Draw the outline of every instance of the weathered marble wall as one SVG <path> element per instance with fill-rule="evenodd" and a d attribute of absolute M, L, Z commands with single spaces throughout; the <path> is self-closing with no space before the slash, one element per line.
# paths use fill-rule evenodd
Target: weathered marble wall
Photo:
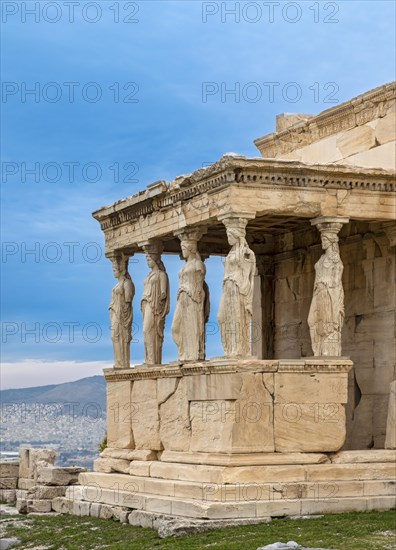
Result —
<path fill-rule="evenodd" d="M 191 362 L 186 365 L 170 364 L 159 367 L 143 366 L 121 371 L 105 371 L 107 380 L 108 434 L 109 448 L 101 456 L 108 461 L 95 463 L 96 471 L 111 471 L 114 460 L 136 460 L 136 452 L 187 452 L 236 454 L 251 453 L 335 452 L 343 446 L 346 433 L 346 406 L 348 394 L 348 374 L 352 366 L 351 361 L 313 358 L 304 360 L 280 361 L 241 360 L 221 359 L 202 362 Z M 122 463 L 123 467 L 129 469 L 129 464 Z"/>
<path fill-rule="evenodd" d="M 276 159 L 297 160 L 306 163 L 329 163 L 359 166 L 370 168 L 375 167 L 393 170 L 395 165 L 395 134 L 396 130 L 395 105 L 393 105 L 387 115 L 382 118 L 377 118 L 361 126 L 337 133 L 289 153 L 276 155 Z"/>
<path fill-rule="evenodd" d="M 352 224 L 341 233 L 340 252 L 344 267 L 343 282 L 345 293 L 345 322 L 343 330 L 343 355 L 351 358 L 355 365 L 354 372 L 350 372 L 346 449 L 384 448 L 388 405 L 389 385 L 396 377 L 395 350 L 395 248 L 391 247 L 386 235 L 379 230 L 372 232 L 367 224 Z M 318 235 L 313 231 L 283 237 L 286 251 L 275 257 L 275 315 L 274 358 L 293 358 L 312 355 L 307 319 L 311 300 L 314 281 L 314 265 L 322 253 Z"/>
<path fill-rule="evenodd" d="M 396 118 L 396 90 L 395 81 L 360 95 L 347 102 L 337 105 L 317 115 L 295 114 L 285 113 L 277 116 L 276 131 L 254 141 L 264 158 L 270 158 L 300 161 L 304 163 L 337 164 L 394 170 L 395 166 Z"/>

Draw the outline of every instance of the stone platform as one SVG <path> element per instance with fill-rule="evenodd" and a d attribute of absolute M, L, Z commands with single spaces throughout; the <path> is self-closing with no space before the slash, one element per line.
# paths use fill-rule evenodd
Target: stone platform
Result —
<path fill-rule="evenodd" d="M 217 528 L 223 525 L 270 521 L 272 517 L 313 515 L 317 513 L 390 509 L 396 505 L 395 480 L 396 450 L 340 451 L 345 441 L 345 405 L 347 401 L 348 373 L 354 364 L 346 358 L 308 358 L 296 360 L 233 360 L 221 358 L 203 362 L 175 363 L 162 366 L 141 366 L 125 370 L 111 369 L 106 371 L 108 446 L 94 464 L 94 472 L 80 473 L 78 486 L 68 487 L 65 496 L 53 499 L 54 511 L 116 519 L 143 526 L 171 525 L 182 522 L 183 528 Z"/>
<path fill-rule="evenodd" d="M 133 460 L 130 464 L 130 474 L 90 472 L 80 474 L 79 479 L 80 486 L 72 486 L 67 489 L 65 497 L 53 500 L 54 509 L 83 515 L 98 514 L 101 506 L 109 513 L 114 510 L 133 513 L 129 522 L 146 526 L 149 518 L 161 517 L 208 521 L 208 525 L 219 520 L 232 520 L 236 523 L 268 521 L 273 517 L 311 515 L 325 513 L 390 509 L 396 506 L 396 479 L 395 472 L 396 450 L 371 450 L 367 451 L 349 451 L 334 453 L 272 453 L 252 455 L 213 455 L 209 457 L 203 453 L 188 453 L 182 458 L 179 453 L 164 452 L 158 460 Z"/>
<path fill-rule="evenodd" d="M 173 363 L 157 367 L 141 366 L 125 370 L 111 369 L 105 371 L 107 386 L 107 439 L 110 450 L 163 452 L 161 451 L 242 454 L 256 453 L 335 452 L 342 448 L 345 440 L 345 407 L 348 396 L 348 373 L 353 364 L 349 359 L 339 358 L 310 358 L 294 360 L 258 360 L 253 358 L 242 360 L 222 358 L 203 362 Z M 95 466 L 105 472 L 107 455 Z"/>

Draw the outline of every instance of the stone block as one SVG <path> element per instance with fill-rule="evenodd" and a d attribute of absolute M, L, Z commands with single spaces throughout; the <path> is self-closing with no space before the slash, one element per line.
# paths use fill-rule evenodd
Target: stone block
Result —
<path fill-rule="evenodd" d="M 89 487 L 77 485 L 66 486 L 65 497 L 71 500 L 84 500 L 93 501 L 96 499 L 90 495 L 88 497 L 87 492 Z M 99 488 L 96 486 L 92 486 L 93 490 L 91 494 L 97 495 Z"/>
<path fill-rule="evenodd" d="M 126 460 L 130 461 L 134 460 L 145 461 L 151 461 L 157 459 L 157 452 L 151 450 L 135 449 L 131 450 L 127 449 L 119 449 L 107 448 L 99 455 L 103 458 L 112 458 Z"/>
<path fill-rule="evenodd" d="M 274 452 L 273 433 L 273 416 L 272 395 L 264 385 L 262 374 L 245 373 L 242 377 L 242 385 L 236 400 L 223 400 L 193 401 L 190 404 L 191 432 L 191 451 L 200 452 L 220 452 L 231 453 Z"/>
<path fill-rule="evenodd" d="M 187 378 L 187 399 L 190 401 L 227 400 L 235 400 L 239 398 L 242 387 L 242 376 L 239 374 L 209 374 L 211 375 L 192 376 Z"/>
<path fill-rule="evenodd" d="M 28 448 L 20 448 L 19 451 L 19 477 L 22 478 L 30 478 L 31 476 L 29 457 L 30 457 L 30 453 Z"/>
<path fill-rule="evenodd" d="M 5 490 L 16 489 L 18 480 L 16 477 L 6 478 L 7 477 L 3 477 L 1 478 L 0 479 L 0 490 Z"/>
<path fill-rule="evenodd" d="M 390 384 L 390 391 L 389 396 L 387 417 L 386 430 L 385 449 L 396 449 L 396 380 Z"/>
<path fill-rule="evenodd" d="M 395 465 L 388 462 L 386 463 L 378 463 L 367 465 L 366 463 L 356 464 L 336 464 L 330 465 L 326 464 L 320 465 L 308 465 L 304 466 L 306 473 L 306 479 L 309 481 L 321 481 L 366 480 L 392 480 L 395 476 Z"/>
<path fill-rule="evenodd" d="M 109 520 L 107 519 L 112 519 L 114 514 L 113 515 L 113 510 L 111 506 L 103 504 L 103 505 L 100 506 L 99 514 L 99 518 L 102 519 Z"/>
<path fill-rule="evenodd" d="M 127 380 L 107 383 L 107 436 L 108 446 L 113 448 L 128 449 L 132 449 L 134 446 L 132 427 L 132 421 L 135 410 L 135 406 L 132 405 L 131 398 L 131 394 L 132 382 Z"/>
<path fill-rule="evenodd" d="M 66 493 L 66 497 L 72 500 L 83 500 L 91 503 L 104 504 L 111 506 L 116 506 L 124 508 L 130 508 L 141 509 L 145 507 L 145 496 L 141 494 L 140 488 L 132 480 L 127 484 L 123 484 L 121 490 L 118 485 L 114 484 L 112 489 L 102 487 L 97 485 L 85 486 L 80 487 L 80 491 L 76 494 L 72 495 L 69 494 L 69 489 Z"/>
<path fill-rule="evenodd" d="M 312 373 L 290 372 L 280 372 L 275 374 L 275 403 L 318 403 L 322 404 L 347 403 L 347 373 Z"/>
<path fill-rule="evenodd" d="M 43 500 L 56 498 L 57 497 L 65 496 L 68 486 L 53 486 L 41 485 L 37 485 L 27 491 L 27 495 L 29 499 Z"/>
<path fill-rule="evenodd" d="M 342 156 L 344 158 L 370 149 L 376 145 L 375 138 L 375 131 L 370 127 L 365 125 L 363 126 L 359 126 L 345 132 L 338 136 L 336 141 L 336 145 Z"/>
<path fill-rule="evenodd" d="M 146 511 L 164 514 L 172 514 L 172 499 L 164 498 L 165 497 L 160 498 L 148 497 L 145 508 Z"/>
<path fill-rule="evenodd" d="M 90 502 L 78 501 L 74 501 L 73 503 L 72 514 L 76 516 L 80 516 L 81 517 L 90 515 L 90 508 L 91 504 Z"/>
<path fill-rule="evenodd" d="M 320 453 L 259 453 L 241 454 L 207 453 L 193 452 L 183 453 L 168 451 L 164 451 L 161 456 L 161 462 L 181 463 L 207 465 L 224 466 L 247 466 L 270 465 L 288 465 L 331 462 L 326 454 Z"/>
<path fill-rule="evenodd" d="M 195 377 L 191 377 L 180 379 L 177 382 L 174 393 L 168 396 L 167 399 L 160 404 L 160 437 L 164 448 L 168 450 L 177 451 L 188 451 L 190 447 L 191 435 L 191 426 L 189 412 L 188 387 L 190 378 L 204 378 L 200 376 Z M 157 383 L 161 382 L 158 379 Z"/>
<path fill-rule="evenodd" d="M 168 479 L 160 479 L 144 478 L 144 492 L 148 494 L 158 495 L 163 496 L 169 496 L 173 497 L 175 493 L 175 484 L 174 480 Z"/>
<path fill-rule="evenodd" d="M 386 170 L 394 170 L 395 164 L 395 148 L 394 143 L 390 142 L 380 145 L 379 145 L 371 149 L 348 157 L 340 162 L 338 160 L 335 164 L 342 163 L 340 164 L 372 168 L 380 168 Z"/>
<path fill-rule="evenodd" d="M 18 478 L 19 476 L 19 463 L 17 462 L 0 462 L 0 478 L 10 478 L 14 477 Z"/>
<path fill-rule="evenodd" d="M 339 450 L 345 442 L 346 431 L 345 406 L 338 403 L 292 403 L 275 404 L 274 413 L 275 451 L 280 452 L 330 452 Z"/>
<path fill-rule="evenodd" d="M 145 528 L 149 528 L 152 529 L 153 527 L 153 515 L 147 513 L 143 511 L 139 511 L 135 510 L 130 513 L 128 519 L 129 524 L 133 526 L 137 526 Z"/>
<path fill-rule="evenodd" d="M 132 428 L 136 449 L 157 450 L 162 450 L 162 445 L 160 435 L 159 408 L 157 398 L 157 386 L 155 378 L 150 380 L 138 380 L 134 381 L 132 389 L 132 401 L 133 407 Z"/>
<path fill-rule="evenodd" d="M 378 481 L 374 481 L 368 480 L 364 481 L 364 496 L 396 496 L 396 479 L 392 480 Z"/>
<path fill-rule="evenodd" d="M 129 472 L 127 472 L 131 475 L 148 477 L 149 475 L 150 477 L 150 469 L 152 462 L 134 460 L 130 463 Z"/>
<path fill-rule="evenodd" d="M 330 454 L 329 457 L 330 461 L 334 464 L 366 463 L 370 464 L 391 462 L 392 463 L 396 463 L 396 452 L 391 450 L 385 450 L 377 449 L 375 450 L 342 451 L 335 454 Z"/>
<path fill-rule="evenodd" d="M 63 497 L 56 497 L 51 501 L 52 503 L 52 510 L 59 513 L 64 514 L 72 514 L 73 512 L 73 501 L 67 498 Z"/>
<path fill-rule="evenodd" d="M 282 482 L 296 482 L 305 480 L 305 466 L 297 465 L 292 465 L 288 466 L 262 466 L 240 467 L 233 467 L 225 468 L 222 474 L 222 479 L 224 483 L 262 483 L 273 482 L 277 483 Z"/>
<path fill-rule="evenodd" d="M 91 503 L 90 510 L 90 516 L 93 517 L 99 518 L 100 516 L 101 504 L 97 503 Z"/>
<path fill-rule="evenodd" d="M 367 501 L 367 510 L 369 511 L 373 510 L 382 511 L 390 510 L 396 508 L 396 496 L 381 496 L 377 497 L 370 497 Z"/>
<path fill-rule="evenodd" d="M 279 501 L 269 502 L 263 501 L 265 502 L 256 502 L 256 517 L 282 517 L 292 515 L 299 515 L 301 512 L 301 505 L 300 501 L 291 502 Z"/>
<path fill-rule="evenodd" d="M 175 498 L 184 499 L 189 499 L 200 500 L 204 499 L 205 495 L 205 486 L 208 484 L 202 483 L 180 482 L 175 481 L 173 484 L 174 490 L 174 494 Z M 210 483 L 209 485 L 211 488 L 212 486 Z"/>
<path fill-rule="evenodd" d="M 364 497 L 351 497 L 349 498 L 344 498 L 329 500 L 306 499 L 301 501 L 301 515 L 307 515 L 329 513 L 356 512 L 364 512 L 367 508 L 367 499 Z"/>
<path fill-rule="evenodd" d="M 120 491 L 127 491 L 132 489 L 136 492 L 144 492 L 144 488 L 145 478 L 132 477 L 128 475 L 115 473 L 111 474 L 87 472 L 79 475 L 79 485 L 86 486 L 92 488 L 91 494 L 96 488 L 103 489 L 114 489 L 115 486 Z"/>
<path fill-rule="evenodd" d="M 128 473 L 131 461 L 122 459 L 106 458 L 99 458 L 94 461 L 94 471 L 98 472 L 107 473 L 117 472 L 122 473 Z"/>
<path fill-rule="evenodd" d="M 381 145 L 396 140 L 396 113 L 392 113 L 378 120 L 375 130 L 375 135 L 377 142 Z"/>
<path fill-rule="evenodd" d="M 78 483 L 78 477 L 80 473 L 85 471 L 85 468 L 73 467 L 61 467 L 47 466 L 39 469 L 37 480 L 38 484 L 49 485 L 69 485 L 73 484 Z"/>
<path fill-rule="evenodd" d="M 50 449 L 38 449 L 32 448 L 28 449 L 29 459 L 29 477 L 37 480 L 38 474 L 40 468 L 50 466 L 54 464 L 57 456 L 57 451 Z M 23 477 L 20 473 L 19 477 Z"/>
<path fill-rule="evenodd" d="M 35 499 L 31 500 L 28 500 L 27 509 L 27 513 L 48 513 L 52 511 L 52 500 L 40 500 Z"/>
<path fill-rule="evenodd" d="M 202 482 L 218 483 L 222 483 L 222 474 L 225 469 L 221 467 L 194 465 L 156 462 L 151 465 L 151 477 L 156 478 L 160 478 L 168 480 L 178 480 Z"/>

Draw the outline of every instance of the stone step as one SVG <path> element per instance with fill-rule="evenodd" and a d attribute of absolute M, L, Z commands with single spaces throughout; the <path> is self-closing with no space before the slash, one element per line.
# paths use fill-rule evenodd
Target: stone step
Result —
<path fill-rule="evenodd" d="M 369 467 L 364 463 L 360 464 L 324 464 L 249 466 L 209 466 L 174 463 L 167 463 L 155 461 L 148 466 L 146 477 L 170 480 L 191 481 L 213 483 L 262 482 L 284 482 L 317 481 L 358 480 L 381 479 L 391 479 L 395 477 L 395 465 L 389 462 L 376 464 Z"/>
<path fill-rule="evenodd" d="M 163 451 L 160 459 L 161 462 L 205 465 L 226 466 L 238 466 L 271 465 L 312 464 L 319 463 L 332 463 L 327 454 L 321 453 L 263 453 L 235 454 L 192 452 Z M 396 460 L 396 453 L 394 453 L 394 460 Z"/>
<path fill-rule="evenodd" d="M 396 506 L 396 496 L 389 496 L 371 497 L 373 496 L 348 497 L 322 500 L 310 499 L 291 501 L 250 501 L 208 502 L 185 499 L 181 500 L 170 497 L 153 496 L 145 494 L 135 495 L 133 502 L 122 500 L 118 494 L 115 501 L 113 491 L 103 490 L 99 501 L 92 502 L 88 501 L 84 508 L 87 515 L 90 507 L 102 504 L 119 507 L 128 507 L 138 510 L 142 510 L 155 513 L 201 519 L 224 519 L 263 518 L 328 513 L 335 513 L 351 511 L 384 510 L 391 509 Z M 54 498 L 52 507 L 55 511 L 72 512 L 77 508 L 74 501 L 66 497 Z"/>
<path fill-rule="evenodd" d="M 340 451 L 337 453 L 326 455 L 332 463 L 336 464 L 340 463 L 345 464 L 347 463 L 351 464 L 362 463 L 384 463 L 389 462 L 395 464 L 396 462 L 396 450 L 390 450 L 376 449 L 374 450 L 370 450 L 344 451 Z"/>
<path fill-rule="evenodd" d="M 396 494 L 396 484 L 394 480 L 336 481 L 315 482 L 259 483 L 255 482 L 227 484 L 214 484 L 156 479 L 139 478 L 118 474 L 88 474 L 84 475 L 84 482 L 82 486 L 72 486 L 67 489 L 66 494 L 69 498 L 97 501 L 104 490 L 107 495 L 113 494 L 113 498 L 132 499 L 131 495 L 139 496 L 144 494 L 154 496 L 160 496 L 207 501 L 256 501 L 261 500 L 265 501 L 307 499 L 311 498 L 325 500 L 349 497 L 378 496 L 388 496 Z"/>

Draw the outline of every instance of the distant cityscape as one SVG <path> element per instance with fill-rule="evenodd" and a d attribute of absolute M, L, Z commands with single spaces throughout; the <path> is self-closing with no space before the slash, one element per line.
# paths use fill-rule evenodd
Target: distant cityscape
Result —
<path fill-rule="evenodd" d="M 16 390 L 5 390 L 0 393 L 1 400 L 0 419 L 0 458 L 5 459 L 17 458 L 20 447 L 47 447 L 58 451 L 57 465 L 70 466 L 77 465 L 92 469 L 94 459 L 98 457 L 99 453 L 98 447 L 104 438 L 106 430 L 106 424 L 104 384 L 98 376 L 71 383 L 48 387 L 43 387 L 40 394 L 40 388 Z M 47 399 L 50 390 L 52 397 L 55 391 L 62 394 L 63 402 L 39 402 Z"/>

